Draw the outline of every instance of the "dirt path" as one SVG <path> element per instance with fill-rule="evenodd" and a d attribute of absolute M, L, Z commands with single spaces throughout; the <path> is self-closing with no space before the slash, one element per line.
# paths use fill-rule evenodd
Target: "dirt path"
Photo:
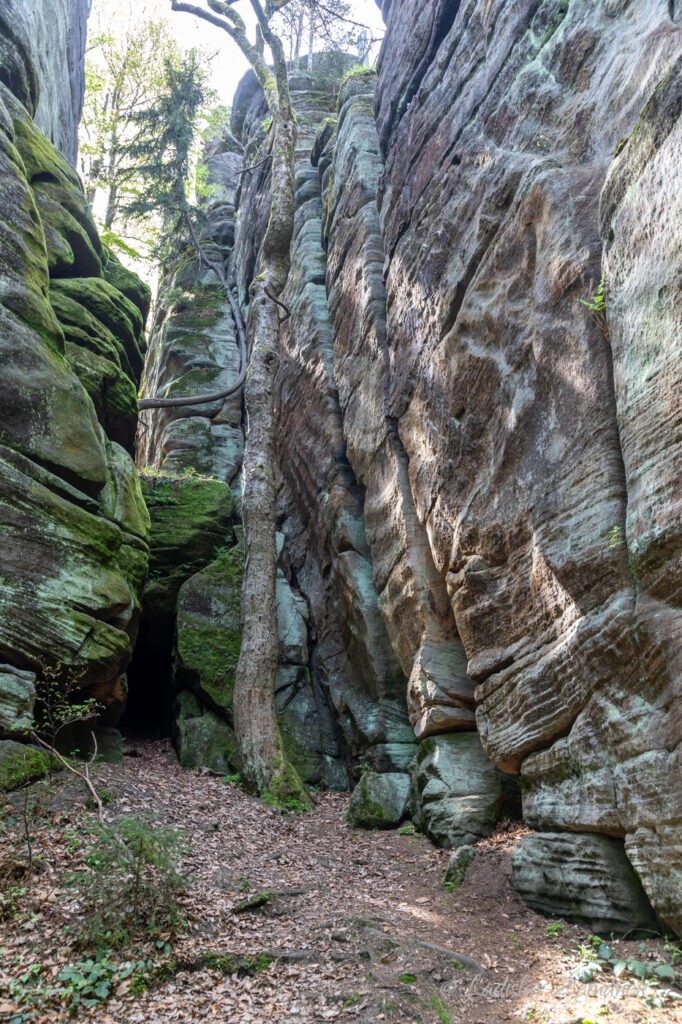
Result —
<path fill-rule="evenodd" d="M 181 970 L 145 993 L 132 995 L 125 984 L 104 1006 L 87 1011 L 89 1019 L 114 1024 L 216 1020 L 228 1024 L 399 1021 L 492 1024 L 499 1022 L 545 1021 L 555 1024 L 598 1020 L 653 1024 L 682 1021 L 679 1003 L 669 1001 L 663 1008 L 649 1007 L 626 980 L 584 984 L 571 979 L 579 957 L 574 952 L 589 934 L 576 926 L 548 927 L 550 922 L 528 910 L 510 887 L 511 856 L 518 835 L 501 832 L 480 846 L 462 888 L 452 893 L 440 886 L 448 856 L 417 835 L 353 831 L 342 822 L 348 796 L 324 793 L 314 811 L 301 817 L 283 816 L 219 779 L 180 769 L 166 744 L 146 744 L 124 759 L 123 768 L 102 766 L 99 779 L 111 795 L 106 817 L 154 812 L 167 824 L 188 832 L 192 850 L 185 866 L 193 881 L 185 904 L 190 930 L 173 943 L 173 957 Z M 43 910 L 27 942 L 49 934 L 49 910 Z M 266 891 L 282 893 L 254 908 L 238 910 L 239 904 Z M 13 942 L 11 927 L 4 925 L 0 943 L 7 953 Z M 638 942 L 615 944 L 629 955 L 637 955 Z M 1 1004 L 0 1019 L 13 1020 L 6 1003 Z M 646 945 L 662 949 L 660 940 Z"/>

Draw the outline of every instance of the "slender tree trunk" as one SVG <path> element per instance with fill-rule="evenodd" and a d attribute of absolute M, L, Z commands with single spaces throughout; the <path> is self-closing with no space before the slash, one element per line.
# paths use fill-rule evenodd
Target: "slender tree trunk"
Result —
<path fill-rule="evenodd" d="M 308 797 L 295 771 L 286 760 L 276 719 L 274 696 L 278 657 L 278 627 L 275 601 L 277 576 L 275 454 L 276 424 L 274 390 L 280 350 L 280 308 L 273 298 L 279 296 L 287 281 L 294 212 L 294 152 L 297 128 L 287 98 L 283 111 L 273 112 L 274 129 L 270 220 L 262 248 L 260 274 L 251 287 L 252 350 L 245 390 L 247 429 L 243 476 L 243 508 L 245 539 L 245 555 L 242 594 L 242 638 L 234 692 L 234 725 L 241 770 L 247 787 L 261 794 L 269 792 L 280 804 L 293 797 L 306 804 Z"/>
<path fill-rule="evenodd" d="M 243 509 L 245 540 L 244 576 L 242 586 L 242 640 L 234 687 L 234 727 L 241 771 L 247 788 L 284 804 L 293 798 L 309 807 L 311 800 L 299 777 L 285 756 L 276 718 L 274 696 L 279 646 L 275 598 L 277 573 L 276 540 L 275 433 L 274 389 L 280 349 L 279 297 L 287 281 L 294 220 L 294 159 L 296 124 L 289 93 L 285 54 L 281 38 L 270 28 L 270 14 L 259 0 L 250 0 L 258 22 L 257 44 L 248 42 L 245 23 L 227 0 L 209 0 L 210 12 L 184 0 L 171 0 L 171 8 L 201 17 L 227 31 L 246 56 L 262 85 L 273 124 L 270 216 L 259 259 L 258 274 L 251 287 L 251 355 L 245 389 L 247 425 L 243 475 Z M 275 72 L 268 67 L 263 57 L 265 44 L 270 48 Z"/>
<path fill-rule="evenodd" d="M 110 182 L 108 191 L 107 208 L 105 218 L 105 225 L 106 229 L 111 230 L 114 221 L 116 216 L 118 192 L 117 186 L 112 182 Z"/>
<path fill-rule="evenodd" d="M 300 54 L 303 36 L 304 20 L 304 12 L 302 9 L 299 15 L 296 35 L 295 52 L 294 57 L 296 64 L 297 69 L 299 65 Z"/>
<path fill-rule="evenodd" d="M 315 33 L 315 17 L 313 8 L 311 6 L 309 16 L 309 35 L 308 58 L 308 73 L 312 72 L 313 68 L 313 57 Z"/>

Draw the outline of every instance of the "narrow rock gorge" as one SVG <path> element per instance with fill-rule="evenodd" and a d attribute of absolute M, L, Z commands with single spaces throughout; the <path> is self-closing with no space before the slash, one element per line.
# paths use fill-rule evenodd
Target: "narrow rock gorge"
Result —
<path fill-rule="evenodd" d="M 407 817 L 439 847 L 469 846 L 490 835 L 502 818 L 521 818 L 530 828 L 514 855 L 514 884 L 532 908 L 582 920 L 599 932 L 662 927 L 682 935 L 682 161 L 682 14 L 665 0 L 423 0 L 383 0 L 386 31 L 376 69 L 340 53 L 316 54 L 310 71 L 292 71 L 289 83 L 298 126 L 291 270 L 281 301 L 281 356 L 277 379 L 278 721 L 288 756 L 308 785 L 353 791 L 351 819 L 368 827 L 394 827 Z M 200 250 L 180 234 L 165 264 L 151 319 L 149 289 L 101 243 L 75 170 L 88 1 L 6 0 L 0 15 L 0 662 L 0 758 L 9 758 L 34 705 L 36 680 L 56 663 L 78 673 L 79 687 L 104 703 L 97 729 L 116 756 L 118 730 L 170 735 L 181 765 L 225 775 L 236 771 L 232 692 L 240 645 L 243 544 L 240 474 L 244 452 L 243 396 L 138 412 L 138 398 L 199 396 L 228 389 L 240 373 L 239 337 L 230 301 L 205 257 L 221 260 L 246 323 L 270 201 L 268 105 L 254 74 L 246 74 L 233 100 L 230 130 L 209 138 L 202 157 L 208 181 Z"/>

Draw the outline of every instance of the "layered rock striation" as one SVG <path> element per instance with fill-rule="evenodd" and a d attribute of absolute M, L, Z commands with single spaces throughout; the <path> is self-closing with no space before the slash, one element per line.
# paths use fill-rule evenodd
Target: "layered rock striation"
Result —
<path fill-rule="evenodd" d="M 377 122 L 385 163 L 379 194 L 391 345 L 390 408 L 407 455 L 411 490 L 438 571 L 445 581 L 475 687 L 476 717 L 484 749 L 504 770 L 522 773 L 526 821 L 544 830 L 601 833 L 620 838 L 660 916 L 678 931 L 682 925 L 682 804 L 680 789 L 680 675 L 676 669 L 679 604 L 678 418 L 673 397 L 679 366 L 680 299 L 674 205 L 666 197 L 676 175 L 671 162 L 679 129 L 679 59 L 682 37 L 667 4 L 644 0 L 596 5 L 571 4 L 559 0 L 421 5 L 392 0 L 377 89 Z M 605 300 L 593 313 L 580 302 L 598 294 L 603 279 Z"/>
<path fill-rule="evenodd" d="M 405 778 L 410 761 L 412 814 L 437 841 L 452 846 L 485 835 L 513 796 L 509 779 L 520 777 L 525 819 L 543 835 L 522 845 L 518 885 L 535 906 L 565 912 L 553 881 L 558 857 L 576 842 L 570 885 L 584 884 L 587 908 L 600 880 L 585 851 L 599 848 L 632 882 L 628 862 L 645 887 L 634 902 L 648 921 L 647 897 L 665 925 L 682 928 L 682 795 L 680 791 L 679 554 L 679 211 L 668 191 L 678 176 L 681 36 L 674 10 L 658 0 L 619 0 L 595 6 L 552 0 L 427 2 L 390 0 L 378 75 L 357 68 L 343 80 L 336 103 L 328 80 L 292 78 L 300 125 L 296 164 L 296 216 L 278 382 L 278 451 L 283 573 L 309 606 L 308 647 L 313 692 L 330 708 L 346 753 L 366 755 L 371 768 Z M 238 89 L 232 124 L 250 170 L 240 177 L 233 265 L 239 296 L 246 313 L 268 209 L 268 125 L 263 98 L 252 75 Z M 612 901 L 583 914 L 594 921 L 622 921 L 626 899 L 614 889 Z"/>
<path fill-rule="evenodd" d="M 136 392 L 144 354 L 143 324 L 149 302 L 149 292 L 102 247 L 75 171 L 33 120 L 42 108 L 42 123 L 68 149 L 75 135 L 82 92 L 78 95 L 76 67 L 73 103 L 66 101 L 63 87 L 54 86 L 61 101 L 49 106 L 49 67 L 57 68 L 57 54 L 29 34 L 31 19 L 41 16 L 38 4 L 12 4 L 0 17 L 2 68 L 0 75 L 0 360 L 2 367 L 0 386 L 0 654 L 3 701 L 17 699 L 22 722 L 32 710 L 31 686 L 44 667 L 60 664 L 105 705 L 108 719 L 113 723 L 122 712 L 126 690 L 125 672 L 137 627 L 140 591 L 147 571 L 148 517 L 131 457 L 137 416 Z M 71 39 L 75 17 L 79 33 L 84 27 L 85 5 L 77 4 L 50 14 L 57 36 Z"/>
<path fill-rule="evenodd" d="M 78 128 L 82 110 L 85 85 L 85 53 L 88 17 L 92 0 L 4 0 L 0 16 L 0 80 L 15 94 L 34 117 L 38 127 L 74 167 L 78 149 Z"/>
<path fill-rule="evenodd" d="M 513 801 L 514 775 L 520 779 L 525 820 L 539 832 L 522 841 L 514 863 L 518 888 L 538 910 L 581 915 L 594 928 L 618 930 L 660 922 L 682 931 L 682 813 L 680 639 L 680 357 L 682 310 L 679 190 L 682 35 L 675 6 L 659 0 L 618 0 L 586 5 L 563 0 L 386 0 L 387 31 L 377 75 L 337 56 L 290 80 L 297 117 L 295 222 L 277 381 L 279 720 L 290 755 L 306 780 L 342 787 L 369 766 L 354 800 L 354 822 L 399 822 L 406 810 L 438 844 L 467 845 L 488 834 Z M 0 14 L 0 693 L 0 733 L 26 728 L 43 664 L 70 666 L 117 720 L 125 699 L 125 674 L 142 607 L 144 626 L 133 686 L 155 714 L 163 705 L 183 763 L 227 771 L 233 766 L 232 693 L 240 637 L 239 477 L 244 447 L 242 395 L 145 414 L 138 437 L 152 527 L 152 571 L 146 587 L 149 517 L 132 461 L 142 361 L 144 394 L 177 397 L 221 391 L 237 380 L 241 358 L 233 314 L 215 274 L 185 238 L 162 281 L 148 354 L 143 335 L 149 293 L 102 247 L 71 163 L 82 88 L 82 33 L 88 0 L 51 5 L 55 40 L 44 40 L 41 0 L 9 0 Z M 231 134 L 216 136 L 205 155 L 208 184 L 201 248 L 224 264 L 246 317 L 268 213 L 270 131 L 264 99 L 254 76 L 244 78 L 234 102 Z"/>

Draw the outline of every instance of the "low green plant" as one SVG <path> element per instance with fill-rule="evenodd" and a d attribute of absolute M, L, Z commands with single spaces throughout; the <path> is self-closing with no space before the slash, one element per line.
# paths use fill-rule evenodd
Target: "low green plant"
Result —
<path fill-rule="evenodd" d="M 675 967 L 682 958 L 682 952 L 676 943 L 667 939 L 664 949 L 667 959 L 662 959 L 658 950 L 647 947 L 645 942 L 640 943 L 637 957 L 622 958 L 616 955 L 610 945 L 598 936 L 594 935 L 589 937 L 586 943 L 580 944 L 574 952 L 579 960 L 572 973 L 577 980 L 587 983 L 592 981 L 599 973 L 611 973 L 617 978 L 629 976 L 640 981 L 645 988 L 643 992 L 646 1005 L 660 1007 L 669 999 L 682 999 L 681 993 L 668 988 L 660 988 L 661 983 L 678 985 L 682 977 Z"/>
<path fill-rule="evenodd" d="M 610 530 L 608 548 L 611 549 L 621 546 L 625 543 L 622 533 L 621 526 L 616 525 Z"/>
<path fill-rule="evenodd" d="M 453 1018 L 449 1015 L 449 1008 L 445 1002 L 437 995 L 433 995 L 427 1005 L 436 1012 L 437 1015 L 442 1024 L 454 1024 Z"/>
<path fill-rule="evenodd" d="M 418 832 L 413 823 L 407 823 L 397 829 L 397 834 L 403 836 L 408 836 L 417 835 Z"/>
<path fill-rule="evenodd" d="M 177 863 L 185 848 L 184 836 L 170 828 L 156 826 L 146 819 L 130 817 L 114 824 L 104 824 L 93 829 L 95 840 L 85 858 L 85 869 L 70 876 L 70 882 L 78 888 L 85 910 L 81 941 L 87 946 L 120 946 L 128 944 L 140 933 L 155 935 L 162 929 L 178 927 L 183 922 L 176 897 L 187 888 L 187 879 L 178 872 Z"/>
<path fill-rule="evenodd" d="M 591 313 L 593 319 L 604 335 L 607 341 L 609 340 L 609 332 L 606 314 L 605 275 L 603 274 L 600 281 L 599 287 L 595 295 L 586 300 L 584 299 L 579 300 Z"/>
<path fill-rule="evenodd" d="M 547 925 L 546 929 L 548 937 L 552 938 L 556 938 L 567 931 L 567 929 L 563 924 L 559 922 L 555 922 Z"/>
<path fill-rule="evenodd" d="M 139 994 L 151 986 L 155 975 L 159 973 L 152 960 L 140 960 L 117 963 L 108 958 L 112 951 L 108 950 L 99 957 L 82 959 L 64 968 L 53 982 L 48 966 L 36 962 L 23 969 L 19 958 L 14 962 L 19 972 L 4 986 L 0 986 L 0 994 L 5 994 L 23 1010 L 29 1011 L 26 1016 L 21 1012 L 10 1019 L 17 1024 L 33 1019 L 32 1011 L 49 1007 L 65 1009 L 69 1016 L 75 1016 L 79 1009 L 88 1009 L 107 1001 L 111 994 L 123 982 L 131 978 L 130 992 Z"/>
<path fill-rule="evenodd" d="M 26 887 L 18 885 L 11 885 L 0 891 L 0 921 L 20 921 L 23 917 L 23 911 L 22 902 L 28 891 Z"/>

